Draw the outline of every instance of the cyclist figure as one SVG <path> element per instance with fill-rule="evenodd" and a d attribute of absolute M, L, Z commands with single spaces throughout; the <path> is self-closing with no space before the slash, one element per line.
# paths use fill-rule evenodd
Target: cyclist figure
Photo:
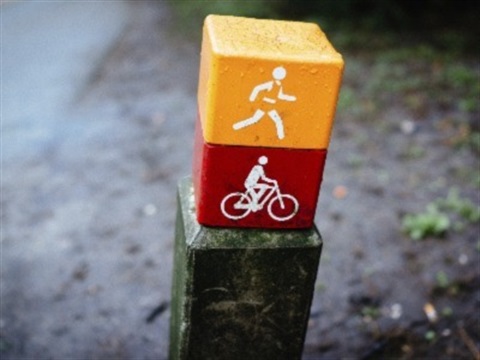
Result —
<path fill-rule="evenodd" d="M 259 156 L 258 163 L 253 166 L 250 171 L 244 182 L 246 192 L 233 192 L 226 195 L 220 203 L 220 209 L 225 217 L 232 220 L 238 220 L 242 219 L 252 212 L 256 212 L 263 209 L 265 206 L 270 218 L 276 221 L 285 221 L 289 220 L 295 216 L 299 209 L 299 204 L 296 198 L 289 194 L 283 193 L 280 190 L 277 181 L 266 176 L 265 174 L 264 167 L 268 162 L 267 156 Z"/>
<path fill-rule="evenodd" d="M 253 201 L 251 205 L 252 207 L 251 211 L 256 211 L 260 209 L 259 201 L 262 196 L 266 191 L 272 187 L 269 183 L 275 186 L 277 185 L 277 181 L 273 179 L 268 178 L 265 174 L 263 166 L 268 163 L 268 159 L 265 155 L 258 158 L 258 164 L 254 166 L 251 170 L 244 183 L 247 192 L 251 197 Z"/>

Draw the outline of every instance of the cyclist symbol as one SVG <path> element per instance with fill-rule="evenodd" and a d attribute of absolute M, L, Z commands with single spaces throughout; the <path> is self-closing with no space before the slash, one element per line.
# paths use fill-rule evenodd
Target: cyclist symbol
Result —
<path fill-rule="evenodd" d="M 249 98 L 249 102 L 254 102 L 260 92 L 264 91 L 268 94 L 272 93 L 276 98 L 271 98 L 266 95 L 260 99 L 265 103 L 272 104 L 276 104 L 277 100 L 289 101 L 290 102 L 296 101 L 296 97 L 291 95 L 284 94 L 281 81 L 286 77 L 287 73 L 286 69 L 280 65 L 272 71 L 273 80 L 260 84 L 254 87 Z M 279 114 L 275 108 L 271 108 L 271 110 L 265 109 L 257 109 L 253 115 L 249 118 L 238 122 L 233 125 L 233 130 L 238 130 L 254 124 L 261 120 L 264 116 L 266 112 L 273 121 L 275 123 L 278 139 L 283 139 L 285 136 L 283 122 Z"/>
<path fill-rule="evenodd" d="M 265 174 L 263 166 L 268 163 L 268 158 L 262 155 L 258 160 L 258 164 L 252 168 L 244 183 L 246 190 L 244 193 L 240 192 L 234 192 L 227 195 L 221 202 L 221 210 L 224 216 L 233 220 L 238 220 L 244 218 L 251 212 L 256 212 L 263 209 L 266 204 L 268 213 L 272 219 L 279 221 L 287 221 L 294 217 L 298 211 L 299 207 L 298 201 L 291 195 L 281 193 L 277 181 L 273 179 L 268 178 Z"/>

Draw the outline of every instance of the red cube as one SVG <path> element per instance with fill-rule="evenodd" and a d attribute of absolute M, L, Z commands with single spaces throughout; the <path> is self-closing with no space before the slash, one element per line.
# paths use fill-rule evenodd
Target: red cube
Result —
<path fill-rule="evenodd" d="M 199 121 L 197 121 L 193 165 L 193 179 L 197 218 L 200 224 L 208 226 L 256 228 L 308 228 L 312 226 L 327 153 L 325 149 L 319 150 L 214 145 L 205 143 Z"/>

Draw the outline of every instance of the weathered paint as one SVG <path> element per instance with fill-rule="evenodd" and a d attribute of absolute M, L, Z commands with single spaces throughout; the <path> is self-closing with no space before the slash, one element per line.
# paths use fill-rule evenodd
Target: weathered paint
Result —
<path fill-rule="evenodd" d="M 195 137 L 193 174 L 198 222 L 207 226 L 234 227 L 277 228 L 293 229 L 298 228 L 307 228 L 312 227 L 327 154 L 327 150 L 287 149 L 259 147 L 227 146 L 207 144 L 203 138 L 198 119 Z M 277 182 L 284 208 L 282 210 L 277 193 L 273 191 L 273 184 L 268 184 L 262 179 L 258 182 L 272 186 L 257 201 L 251 196 L 256 196 L 247 186 L 247 177 L 258 168 L 264 171 L 265 176 Z M 258 164 L 262 156 L 268 161 L 265 165 Z M 262 209 L 255 208 L 255 205 L 263 203 Z M 233 208 L 241 200 L 240 208 Z M 267 197 L 271 190 L 273 195 Z"/>
<path fill-rule="evenodd" d="M 331 45 L 325 35 L 316 24 L 286 21 L 253 19 L 238 17 L 209 15 L 204 24 L 198 94 L 198 102 L 203 132 L 207 143 L 215 144 L 310 149 L 324 149 L 328 147 L 335 111 L 344 64 L 342 57 Z M 286 96 L 279 96 L 279 89 Z"/>
<path fill-rule="evenodd" d="M 201 226 L 196 222 L 191 179 L 185 179 L 179 183 L 171 321 L 170 360 L 191 359 L 230 359 L 234 360 L 257 359 L 300 359 L 306 330 L 322 244 L 321 238 L 315 227 L 305 230 L 270 230 L 211 228 Z"/>

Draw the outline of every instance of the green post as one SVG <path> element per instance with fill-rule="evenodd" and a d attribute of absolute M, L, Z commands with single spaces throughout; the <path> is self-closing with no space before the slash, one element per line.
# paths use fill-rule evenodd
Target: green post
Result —
<path fill-rule="evenodd" d="M 170 347 L 170 359 L 224 359 L 228 360 L 267 359 L 300 359 L 302 351 L 322 245 L 322 240 L 316 228 L 301 230 L 271 230 L 212 228 L 199 225 L 195 215 L 195 205 L 191 178 L 180 181 L 178 189 L 178 209 L 176 226 L 174 270 L 172 297 Z"/>

